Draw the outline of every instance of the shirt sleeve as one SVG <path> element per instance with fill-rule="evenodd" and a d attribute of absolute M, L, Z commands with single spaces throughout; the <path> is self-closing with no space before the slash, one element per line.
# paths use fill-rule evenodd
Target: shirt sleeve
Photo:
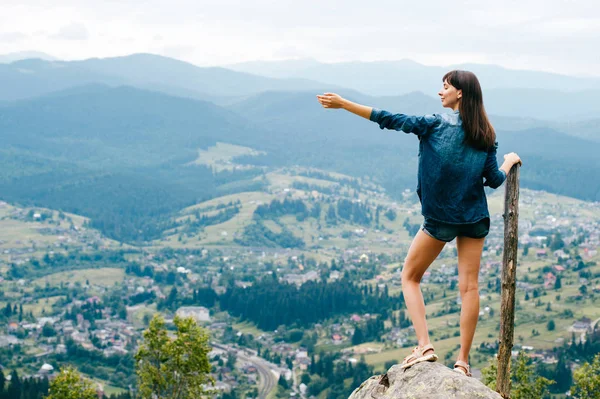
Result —
<path fill-rule="evenodd" d="M 494 146 L 489 150 L 484 168 L 483 176 L 485 179 L 484 186 L 488 186 L 494 189 L 498 188 L 506 179 L 506 174 L 503 170 L 499 169 L 497 161 L 497 152 L 498 144 L 499 143 L 495 142 Z"/>
<path fill-rule="evenodd" d="M 439 114 L 434 114 L 422 116 L 414 116 L 402 114 L 393 114 L 387 111 L 375 108 L 373 108 L 370 116 L 370 120 L 379 124 L 380 128 L 401 131 L 408 133 L 413 133 L 418 136 L 423 136 L 430 132 L 433 128 L 441 122 L 441 118 Z"/>

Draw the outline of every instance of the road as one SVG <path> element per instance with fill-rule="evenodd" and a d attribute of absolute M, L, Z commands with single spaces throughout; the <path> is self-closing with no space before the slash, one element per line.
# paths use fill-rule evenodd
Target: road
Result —
<path fill-rule="evenodd" d="M 235 351 L 237 359 L 253 364 L 257 369 L 259 375 L 258 388 L 259 394 L 258 399 L 266 399 L 271 391 L 277 383 L 274 373 L 271 370 L 264 359 L 256 356 L 248 356 L 242 351 L 238 349 L 219 344 L 213 343 L 210 344 L 217 348 L 229 351 Z"/>

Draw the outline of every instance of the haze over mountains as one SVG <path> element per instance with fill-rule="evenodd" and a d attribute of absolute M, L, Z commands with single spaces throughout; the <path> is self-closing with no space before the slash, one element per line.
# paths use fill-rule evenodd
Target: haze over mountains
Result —
<path fill-rule="evenodd" d="M 489 114 L 555 120 L 593 119 L 600 109 L 595 100 L 595 90 L 600 88 L 600 79 L 573 77 L 542 72 L 510 70 L 495 66 L 470 64 L 447 67 L 426 66 L 408 60 L 383 62 L 324 64 L 313 61 L 297 61 L 241 64 L 228 67 L 198 67 L 182 61 L 151 54 L 135 54 L 130 56 L 79 61 L 20 60 L 0 67 L 0 81 L 5 89 L 0 94 L 0 101 L 23 99 L 83 84 L 102 83 L 109 85 L 128 85 L 162 91 L 168 94 L 212 101 L 218 104 L 229 104 L 237 98 L 269 90 L 287 91 L 352 89 L 373 96 L 396 96 L 418 91 L 437 100 L 437 93 L 441 86 L 441 78 L 450 68 L 460 68 L 475 71 L 485 89 L 485 101 Z"/>
<path fill-rule="evenodd" d="M 574 77 L 544 72 L 512 70 L 493 65 L 471 64 L 452 65 L 447 67 L 427 66 L 408 60 L 372 62 L 351 62 L 326 64 L 310 60 L 271 62 L 254 62 L 231 65 L 227 67 L 242 72 L 254 73 L 277 78 L 302 78 L 323 81 L 343 87 L 349 87 L 368 94 L 379 96 L 389 96 L 418 91 L 435 97 L 441 86 L 441 80 L 445 73 L 453 69 L 463 69 L 475 72 L 485 90 L 484 95 L 486 105 L 490 113 L 507 116 L 526 116 L 538 118 L 551 119 L 567 117 L 590 118 L 600 109 L 595 102 L 594 90 L 600 88 L 600 79 Z"/>
<path fill-rule="evenodd" d="M 315 99 L 316 92 L 335 91 L 352 100 L 391 111 L 413 114 L 444 112 L 435 96 L 446 68 L 428 67 L 412 62 L 321 64 L 311 61 L 236 65 L 237 71 L 220 67 L 204 68 L 162 56 L 137 54 L 124 57 L 67 62 L 27 59 L 0 65 L 0 137 L 3 142 L 0 155 L 4 168 L 0 174 L 0 198 L 14 202 L 37 204 L 90 216 L 93 223 L 111 237 L 128 241 L 142 241 L 155 238 L 167 226 L 170 212 L 222 193 L 261 188 L 259 177 L 265 168 L 298 165 L 316 167 L 357 176 L 369 176 L 381 182 L 391 195 L 399 195 L 405 189 L 415 189 L 417 139 L 399 132 L 381 131 L 377 125 L 341 111 L 323 110 Z M 482 77 L 487 108 L 499 134 L 500 154 L 517 150 L 524 160 L 522 185 L 589 200 L 600 200 L 600 139 L 597 104 L 591 100 L 591 93 L 600 86 L 599 80 L 473 65 L 467 67 Z M 244 157 L 238 161 L 256 169 L 216 173 L 202 165 L 189 166 L 200 150 L 219 142 L 237 144 L 264 151 L 265 155 Z"/>

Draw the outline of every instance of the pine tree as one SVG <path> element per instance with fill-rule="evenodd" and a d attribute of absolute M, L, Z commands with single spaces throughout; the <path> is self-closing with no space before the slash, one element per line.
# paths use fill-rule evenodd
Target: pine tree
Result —
<path fill-rule="evenodd" d="M 559 274 L 556 278 L 554 287 L 555 289 L 556 290 L 561 289 L 562 285 L 561 280 L 561 278 Z"/>
<path fill-rule="evenodd" d="M 571 386 L 573 382 L 573 374 L 570 367 L 567 364 L 563 356 L 561 356 L 556 366 L 555 379 L 556 377 L 556 391 L 562 392 L 566 392 Z"/>
<path fill-rule="evenodd" d="M 357 326 L 352 337 L 352 345 L 357 345 L 361 344 L 364 340 L 363 332 L 361 328 Z"/>
<path fill-rule="evenodd" d="M 281 374 L 278 381 L 278 385 L 279 385 L 285 389 L 287 390 L 289 387 L 289 386 L 283 375 L 284 374 Z"/>
<path fill-rule="evenodd" d="M 6 397 L 9 398 L 19 398 L 22 387 L 21 380 L 16 369 L 11 372 L 10 378 L 11 377 L 9 386 L 8 387 L 6 393 L 7 391 Z"/>

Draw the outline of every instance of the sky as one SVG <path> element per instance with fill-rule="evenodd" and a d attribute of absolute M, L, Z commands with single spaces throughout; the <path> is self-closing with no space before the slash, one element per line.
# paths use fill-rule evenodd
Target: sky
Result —
<path fill-rule="evenodd" d="M 218 0 L 0 0 L 0 54 L 24 51 L 40 51 L 65 60 L 118 56 L 141 52 L 158 54 L 184 60 L 200 66 L 225 65 L 248 61 L 312 58 L 322 62 L 373 61 L 410 59 L 426 65 L 448 65 L 473 62 L 499 65 L 513 69 L 540 70 L 580 76 L 600 76 L 600 0 L 463 0 L 459 1 L 423 0 L 418 1 L 392 0 L 370 1 L 344 0 Z"/>

